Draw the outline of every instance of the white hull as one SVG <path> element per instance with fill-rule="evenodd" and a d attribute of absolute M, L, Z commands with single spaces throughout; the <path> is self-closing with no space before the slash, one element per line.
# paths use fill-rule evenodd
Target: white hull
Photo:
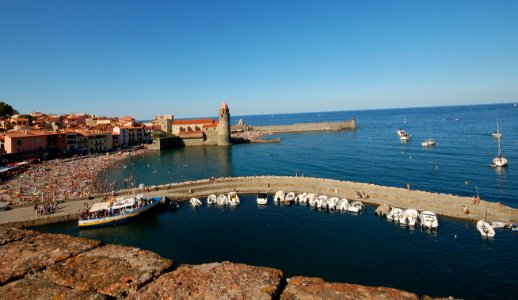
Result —
<path fill-rule="evenodd" d="M 508 162 L 506 158 L 502 157 L 497 157 L 493 159 L 492 167 L 503 167 L 507 166 Z"/>
<path fill-rule="evenodd" d="M 439 224 L 438 223 L 438 219 L 435 213 L 427 211 L 425 211 L 421 213 L 419 218 L 421 223 L 421 226 L 425 228 L 432 229 L 437 229 Z"/>
<path fill-rule="evenodd" d="M 430 139 L 423 141 L 422 144 L 423 147 L 428 147 L 436 145 L 436 141 L 431 139 Z"/>
<path fill-rule="evenodd" d="M 363 209 L 363 204 L 359 201 L 355 201 L 348 205 L 347 211 L 357 213 L 362 211 Z"/>
<path fill-rule="evenodd" d="M 222 206 L 228 205 L 227 204 L 227 196 L 225 195 L 219 195 L 217 198 L 217 205 Z"/>
<path fill-rule="evenodd" d="M 347 211 L 349 205 L 349 201 L 345 198 L 341 198 L 337 206 L 337 210 L 342 211 Z"/>
<path fill-rule="evenodd" d="M 210 194 L 207 198 L 207 203 L 208 205 L 212 205 L 217 203 L 217 196 L 213 194 L 211 196 Z"/>
<path fill-rule="evenodd" d="M 490 224 L 482 220 L 478 221 L 476 226 L 481 235 L 487 237 L 493 237 L 495 236 L 495 232 L 493 228 L 490 225 Z"/>
<path fill-rule="evenodd" d="M 490 222 L 490 224 L 493 229 L 497 229 L 504 228 L 506 225 L 506 223 L 502 222 Z"/>
<path fill-rule="evenodd" d="M 295 202 L 295 198 L 296 196 L 294 192 L 291 192 L 287 194 L 284 200 L 285 204 L 289 205 L 290 204 L 294 202 Z"/>
<path fill-rule="evenodd" d="M 191 206 L 195 207 L 199 207 L 202 206 L 202 202 L 198 199 L 193 197 L 194 198 L 191 198 L 189 202 Z"/>
<path fill-rule="evenodd" d="M 301 204 L 306 204 L 307 202 L 307 193 L 302 193 L 297 196 L 297 202 Z"/>
<path fill-rule="evenodd" d="M 417 219 L 419 215 L 417 211 L 413 209 L 405 209 L 399 219 L 400 224 L 405 224 L 409 226 L 415 226 Z"/>
<path fill-rule="evenodd" d="M 282 191 L 278 191 L 278 193 L 277 191 L 274 197 L 274 202 L 276 203 L 280 203 L 278 202 L 284 201 L 285 195 L 286 194 Z"/>
<path fill-rule="evenodd" d="M 228 195 L 228 202 L 230 206 L 235 206 L 233 207 L 240 205 L 240 200 L 236 192 L 230 192 Z"/>
<path fill-rule="evenodd" d="M 257 196 L 257 200 L 256 200 L 258 205 L 267 205 L 268 200 L 268 196 L 267 193 L 259 193 Z"/>
<path fill-rule="evenodd" d="M 400 215 L 401 217 L 403 210 L 399 208 L 393 207 L 389 212 L 387 215 L 387 219 L 391 221 L 399 221 Z"/>

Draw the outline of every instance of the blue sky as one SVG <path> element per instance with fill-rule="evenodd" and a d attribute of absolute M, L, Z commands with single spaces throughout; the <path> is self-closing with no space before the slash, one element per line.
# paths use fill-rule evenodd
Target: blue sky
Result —
<path fill-rule="evenodd" d="M 407 1 L 333 1 L 275 0 L 239 1 L 221 0 L 205 1 L 49 0 L 0 0 L 0 99 L 22 112 L 40 111 L 50 113 L 84 112 L 101 115 L 132 115 L 139 119 L 150 119 L 156 114 L 172 113 L 178 118 L 216 115 L 219 103 L 227 101 L 233 115 L 391 108 L 402 107 L 511 102 L 518 101 L 518 1 L 437 0 Z"/>

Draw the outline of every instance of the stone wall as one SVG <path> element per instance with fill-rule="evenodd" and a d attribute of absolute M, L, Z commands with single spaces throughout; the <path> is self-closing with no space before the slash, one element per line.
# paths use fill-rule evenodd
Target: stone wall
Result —
<path fill-rule="evenodd" d="M 4 258 L 0 268 L 0 299 L 108 299 L 112 298 L 147 299 L 388 299 L 420 299 L 415 294 L 391 288 L 379 287 L 369 287 L 344 283 L 329 283 L 320 278 L 301 277 L 285 278 L 283 270 L 226 262 L 197 265 L 182 265 L 174 269 L 172 260 L 165 259 L 154 253 L 136 248 L 114 245 L 104 245 L 98 241 L 58 234 L 49 234 L 17 229 L 0 229 L 0 257 Z"/>

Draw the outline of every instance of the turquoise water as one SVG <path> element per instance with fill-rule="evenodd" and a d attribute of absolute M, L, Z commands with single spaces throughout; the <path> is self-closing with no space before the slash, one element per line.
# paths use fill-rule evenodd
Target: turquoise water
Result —
<path fill-rule="evenodd" d="M 136 223 L 94 230 L 79 231 L 73 223 L 39 227 L 41 231 L 62 232 L 152 250 L 175 261 L 177 265 L 184 263 L 200 263 L 225 260 L 280 268 L 288 275 L 318 276 L 328 280 L 398 288 L 422 294 L 470 298 L 514 298 L 518 293 L 518 236 L 508 231 L 498 231 L 495 240 L 481 239 L 473 223 L 441 218 L 439 231 L 436 235 L 420 230 L 409 230 L 373 216 L 374 207 L 359 215 L 318 212 L 302 206 L 257 208 L 253 196 L 243 196 L 241 206 L 236 210 L 203 207 L 196 211 L 185 205 L 176 213 L 165 211 Z M 108 172 L 106 180 L 118 182 L 118 187 L 124 187 L 123 179 L 133 176 L 132 183 L 158 184 L 210 177 L 254 175 L 300 175 L 356 181 L 403 187 L 408 181 L 414 189 L 473 196 L 478 186 L 481 198 L 517 207 L 518 174 L 515 166 L 518 161 L 518 109 L 510 104 L 498 105 L 323 113 L 244 117 L 246 122 L 257 125 L 338 120 L 356 116 L 358 130 L 330 133 L 282 134 L 280 144 L 237 145 L 230 147 L 196 147 L 157 152 L 130 160 L 122 168 Z M 495 131 L 497 118 L 503 133 L 503 153 L 509 160 L 509 167 L 500 171 L 488 166 L 497 151 L 496 141 L 491 138 L 491 132 Z M 400 126 L 414 136 L 410 143 L 402 144 L 395 133 Z M 434 149 L 423 149 L 419 143 L 431 134 L 439 143 Z"/>

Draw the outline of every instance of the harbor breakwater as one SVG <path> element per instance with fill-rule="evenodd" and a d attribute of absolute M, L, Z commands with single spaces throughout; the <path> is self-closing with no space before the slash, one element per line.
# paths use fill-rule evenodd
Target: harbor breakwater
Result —
<path fill-rule="evenodd" d="M 362 183 L 319 178 L 280 176 L 252 176 L 250 177 L 235 177 L 219 178 L 213 181 L 206 179 L 148 187 L 149 191 L 144 193 L 148 197 L 155 196 L 168 197 L 180 200 L 187 200 L 193 197 L 201 198 L 213 194 L 225 194 L 231 191 L 235 191 L 242 194 L 252 194 L 260 192 L 266 192 L 272 195 L 280 189 L 286 192 L 323 194 L 351 200 L 355 199 L 356 192 L 364 193 L 368 198 L 358 199 L 367 204 L 378 205 L 384 204 L 402 208 L 413 208 L 420 211 L 425 210 L 432 211 L 441 216 L 474 221 L 484 219 L 490 221 L 499 221 L 507 223 L 518 221 L 518 209 L 513 208 L 496 203 L 482 200 L 475 205 L 472 198 L 440 193 L 434 193 L 403 188 L 382 186 L 368 183 Z M 0 227 L 28 227 L 77 220 L 80 211 L 84 206 L 85 202 L 91 203 L 101 200 L 103 195 L 99 194 L 89 200 L 85 198 L 60 204 L 60 209 L 54 214 L 41 216 L 37 216 L 32 207 L 15 208 L 9 211 L 0 212 Z M 142 192 L 135 189 L 121 190 L 121 195 Z M 465 206 L 469 209 L 469 215 L 464 210 Z"/>
<path fill-rule="evenodd" d="M 163 258 L 152 252 L 132 247 L 104 244 L 100 241 L 59 234 L 39 233 L 31 230 L 13 229 L 0 229 L 0 256 L 13 259 L 4 259 L 0 267 L 0 299 L 111 299 L 115 298 L 142 299 L 420 299 L 416 294 L 385 287 L 372 287 L 343 283 L 329 283 L 320 278 L 296 276 L 287 279 L 282 271 L 274 268 L 260 267 L 228 262 L 209 263 L 200 265 L 182 265 L 175 269 L 173 260 Z"/>
<path fill-rule="evenodd" d="M 356 129 L 356 121 L 354 117 L 349 121 L 322 122 L 299 123 L 287 125 L 256 126 L 251 126 L 251 130 L 262 132 L 267 132 L 272 134 L 279 133 L 288 133 L 305 132 L 328 131 L 352 130 Z"/>

